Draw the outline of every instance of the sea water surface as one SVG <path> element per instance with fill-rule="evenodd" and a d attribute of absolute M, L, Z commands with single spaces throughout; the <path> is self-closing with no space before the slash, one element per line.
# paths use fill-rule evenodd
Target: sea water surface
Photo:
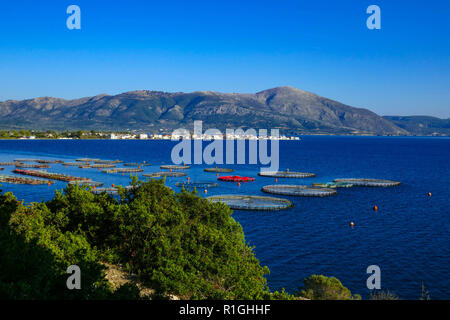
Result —
<path fill-rule="evenodd" d="M 368 298 L 369 292 L 366 285 L 368 265 L 378 265 L 381 270 L 381 286 L 405 299 L 420 299 L 422 282 L 433 299 L 450 299 L 450 211 L 449 207 L 450 185 L 450 138 L 305 136 L 299 141 L 280 141 L 280 169 L 316 173 L 318 177 L 303 179 L 277 179 L 280 184 L 306 184 L 331 181 L 336 178 L 378 178 L 402 181 L 402 186 L 387 188 L 360 188 L 339 189 L 336 196 L 322 198 L 284 197 L 294 202 L 294 208 L 270 212 L 248 211 L 235 211 L 233 216 L 243 227 L 247 242 L 254 247 L 256 254 L 262 265 L 266 265 L 272 270 L 267 280 L 272 291 L 284 288 L 293 293 L 302 283 L 302 279 L 315 273 L 336 277 L 353 292 Z M 68 161 L 83 157 L 139 162 L 146 161 L 153 165 L 144 168 L 144 173 L 159 171 L 162 164 L 171 164 L 171 149 L 177 142 L 146 140 L 1 140 L 0 145 L 0 162 L 23 158 L 61 159 Z M 229 165 L 236 170 L 233 174 L 256 177 L 254 182 L 242 184 L 219 182 L 219 187 L 208 189 L 208 196 L 220 194 L 244 194 L 267 195 L 260 191 L 262 186 L 275 183 L 274 179 L 256 176 L 260 165 Z M 44 185 L 32 186 L 2 184 L 2 192 L 11 191 L 26 202 L 47 200 L 53 197 L 55 190 L 65 188 L 65 183 L 57 182 L 51 186 Z M 106 184 L 129 185 L 129 175 L 107 174 L 94 169 L 82 169 L 52 164 L 48 171 L 88 177 Z M 216 181 L 216 174 L 202 171 L 207 165 L 194 165 L 187 171 L 191 181 Z M 176 182 L 186 181 L 186 177 L 166 179 L 166 183 L 177 192 Z M 0 174 L 10 174 L 14 167 L 6 167 Z M 356 224 L 353 228 L 349 227 L 350 220 Z M 375 204 L 379 211 L 371 210 Z"/>

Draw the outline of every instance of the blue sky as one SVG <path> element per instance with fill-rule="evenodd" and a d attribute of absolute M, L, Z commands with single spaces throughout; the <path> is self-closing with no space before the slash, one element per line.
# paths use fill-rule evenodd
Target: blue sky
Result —
<path fill-rule="evenodd" d="M 74 98 L 104 93 L 113 94 L 140 89 L 186 92 L 200 90 L 250 93 L 288 84 L 353 106 L 368 108 L 382 115 L 405 115 L 424 114 L 450 118 L 450 1 L 362 0 L 327 1 L 323 0 L 223 1 L 155 1 L 121 0 L 109 1 L 85 0 L 57 1 L 2 1 L 0 8 L 0 100 L 29 98 L 43 96 Z M 66 25 L 66 7 L 76 3 L 81 9 L 81 30 L 67 30 Z M 381 30 L 368 30 L 366 26 L 366 9 L 371 3 L 381 7 Z"/>

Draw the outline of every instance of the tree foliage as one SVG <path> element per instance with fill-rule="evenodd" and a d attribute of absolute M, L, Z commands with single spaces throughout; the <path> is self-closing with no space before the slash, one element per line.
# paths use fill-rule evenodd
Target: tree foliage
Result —
<path fill-rule="evenodd" d="M 343 286 L 341 282 L 337 278 L 333 277 L 328 277 L 321 275 L 313 275 L 308 278 L 304 279 L 304 286 L 300 290 L 299 295 L 302 297 L 313 300 L 358 300 L 362 298 L 358 295 L 352 295 L 349 289 Z"/>

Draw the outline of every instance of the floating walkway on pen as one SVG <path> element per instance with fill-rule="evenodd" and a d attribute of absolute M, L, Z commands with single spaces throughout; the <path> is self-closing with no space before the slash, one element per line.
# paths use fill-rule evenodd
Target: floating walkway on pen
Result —
<path fill-rule="evenodd" d="M 102 170 L 102 172 L 109 173 L 134 173 L 143 172 L 143 169 L 137 168 L 116 168 L 114 169 L 106 169 Z"/>
<path fill-rule="evenodd" d="M 235 171 L 233 170 L 235 169 L 227 168 L 219 168 L 215 167 L 217 168 L 205 168 L 204 171 L 207 172 L 223 173 L 227 173 Z"/>
<path fill-rule="evenodd" d="M 90 181 L 83 180 L 79 180 L 81 181 L 70 181 L 69 184 L 77 185 L 82 186 L 102 187 L 104 184 L 105 183 L 96 181 L 88 180 Z"/>
<path fill-rule="evenodd" d="M 25 159 L 15 159 L 14 162 L 21 162 L 19 163 L 28 162 L 37 162 L 42 159 L 33 159 L 27 158 Z"/>
<path fill-rule="evenodd" d="M 53 173 L 41 170 L 30 170 L 16 169 L 12 171 L 17 174 L 33 176 L 47 179 L 63 181 L 67 182 L 74 181 L 81 181 L 79 180 L 89 181 L 90 179 L 88 178 L 78 177 L 57 173 Z"/>
<path fill-rule="evenodd" d="M 350 178 L 346 179 L 335 179 L 334 182 L 339 183 L 349 183 L 353 185 L 353 186 L 372 187 L 390 187 L 397 186 L 401 184 L 401 182 L 391 180 L 379 179 L 373 179 L 361 178 L 363 179 L 355 178 Z"/>
<path fill-rule="evenodd" d="M 218 187 L 218 183 L 205 181 L 199 181 L 195 182 L 178 182 L 174 185 L 178 187 L 183 187 L 188 190 L 191 190 L 195 188 L 200 189 L 205 189 L 209 188 Z"/>
<path fill-rule="evenodd" d="M 313 173 L 297 172 L 295 172 L 287 170 L 286 171 L 260 172 L 257 174 L 260 176 L 266 177 L 281 178 L 304 178 L 313 177 L 317 176 Z"/>
<path fill-rule="evenodd" d="M 353 184 L 344 182 L 327 182 L 325 183 L 312 183 L 312 186 L 316 187 L 329 188 L 348 188 L 353 187 Z"/>
<path fill-rule="evenodd" d="M 20 177 L 14 176 L 0 175 L 0 182 L 4 183 L 17 184 L 39 185 L 43 184 L 47 184 L 49 185 L 54 183 L 54 181 L 52 180 L 41 180 L 29 178 Z"/>
<path fill-rule="evenodd" d="M 77 162 L 93 162 L 102 161 L 101 159 L 93 158 L 81 158 L 74 160 Z"/>
<path fill-rule="evenodd" d="M 99 160 L 89 161 L 87 162 L 92 162 L 96 164 L 118 164 L 124 162 L 120 160 L 103 160 L 97 159 Z"/>
<path fill-rule="evenodd" d="M 50 164 L 62 163 L 65 161 L 59 160 L 55 160 L 39 159 L 41 160 L 36 160 L 37 163 Z"/>
<path fill-rule="evenodd" d="M 184 172 L 177 172 L 163 171 L 161 172 L 156 172 L 148 174 L 143 174 L 144 177 L 154 178 L 161 177 L 180 177 L 188 175 Z"/>
<path fill-rule="evenodd" d="M 177 165 L 162 165 L 161 164 L 160 169 L 164 169 L 179 170 L 189 169 L 191 167 L 189 166 L 183 165 L 185 166 Z"/>
<path fill-rule="evenodd" d="M 300 185 L 269 185 L 263 187 L 261 191 L 268 193 L 282 195 L 296 196 L 317 197 L 322 197 L 336 195 L 337 191 L 334 189 L 319 187 L 312 187 Z"/>
<path fill-rule="evenodd" d="M 231 209 L 241 210 L 245 210 L 268 211 L 279 210 L 289 208 L 293 206 L 292 202 L 286 199 L 271 197 L 262 196 L 244 195 L 220 195 L 216 196 L 208 197 L 209 200 L 215 203 L 220 202 L 227 204 Z"/>

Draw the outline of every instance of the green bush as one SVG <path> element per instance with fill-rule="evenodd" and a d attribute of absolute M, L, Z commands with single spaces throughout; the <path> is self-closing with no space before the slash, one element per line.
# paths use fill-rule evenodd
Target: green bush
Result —
<path fill-rule="evenodd" d="M 299 296 L 309 299 L 314 300 L 359 300 L 362 298 L 358 295 L 352 295 L 350 290 L 343 286 L 341 282 L 337 278 L 333 277 L 328 277 L 321 275 L 313 275 L 308 278 L 304 279 L 304 286 L 300 289 Z"/>

